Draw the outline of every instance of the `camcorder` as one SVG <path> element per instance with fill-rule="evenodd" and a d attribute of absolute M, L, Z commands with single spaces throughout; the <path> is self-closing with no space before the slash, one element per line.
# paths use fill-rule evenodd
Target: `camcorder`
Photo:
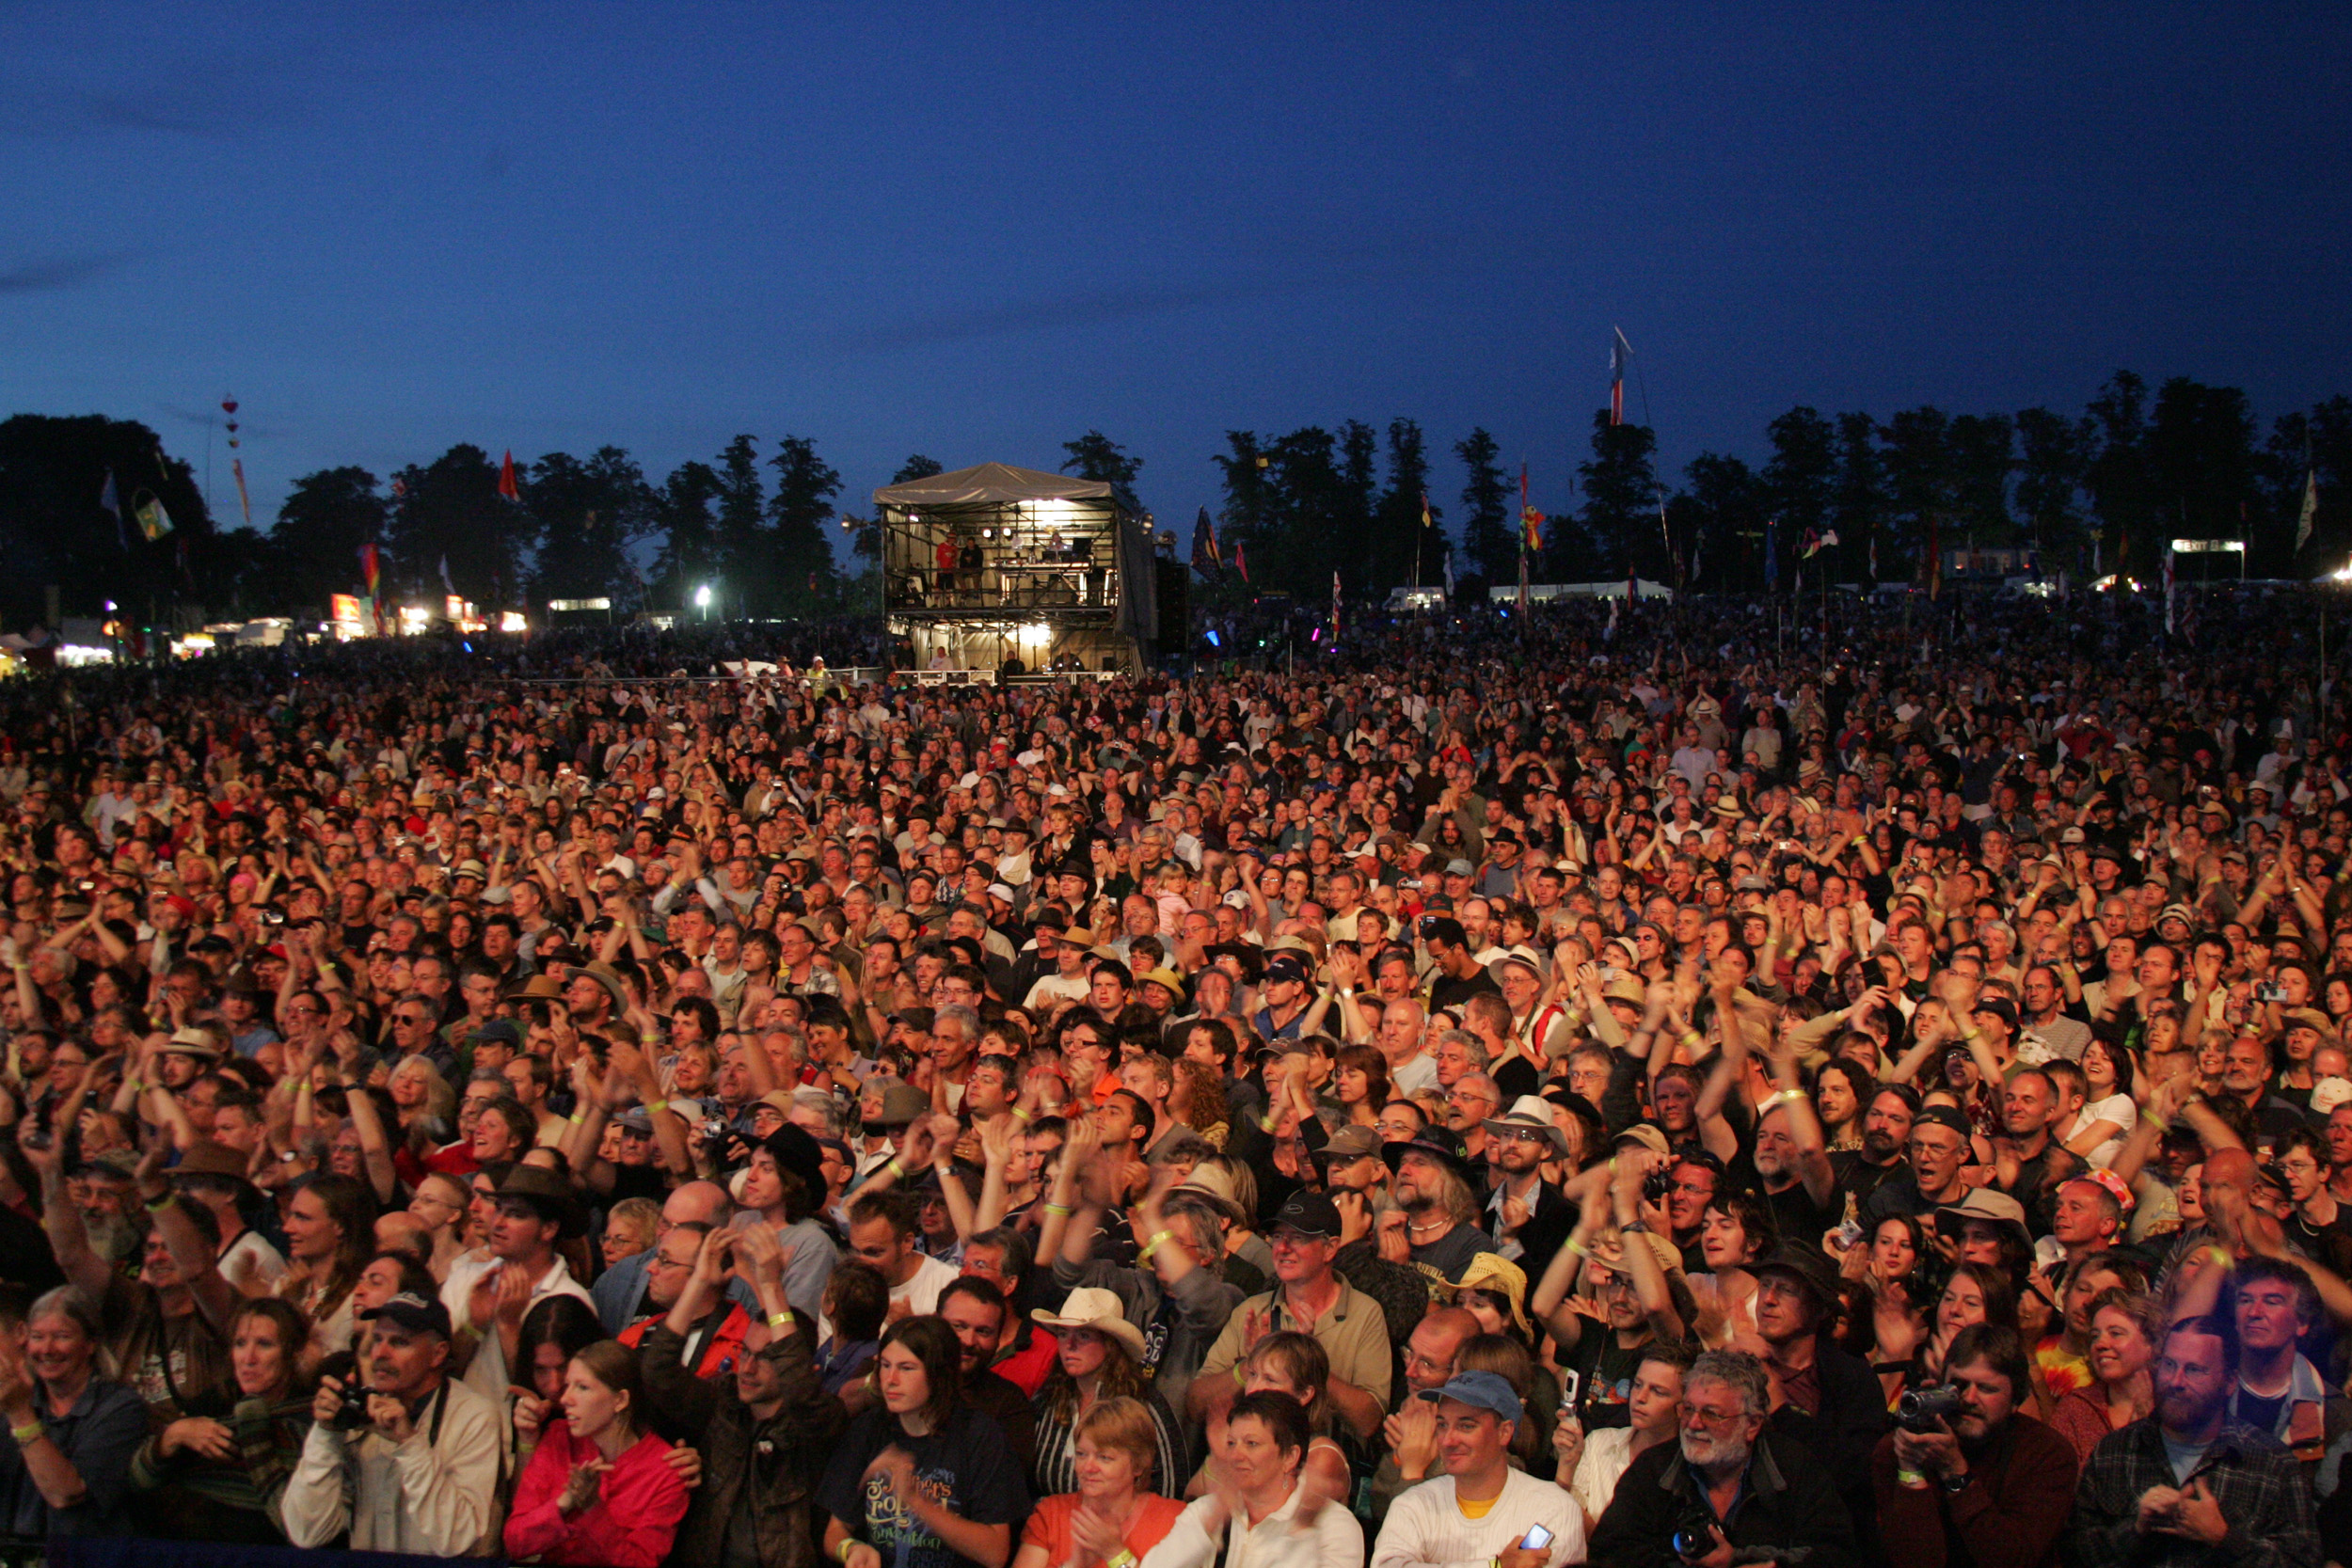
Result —
<path fill-rule="evenodd" d="M 1956 1387 L 1947 1385 L 1919 1389 L 1907 1389 L 1898 1397 L 1896 1411 L 1897 1423 L 1906 1431 L 1918 1433 L 1934 1432 L 1939 1420 L 1948 1424 L 1957 1419 L 1963 1410 L 1961 1396 Z"/>

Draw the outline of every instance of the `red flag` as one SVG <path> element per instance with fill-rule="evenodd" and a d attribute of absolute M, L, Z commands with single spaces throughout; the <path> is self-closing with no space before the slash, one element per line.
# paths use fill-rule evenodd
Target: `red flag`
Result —
<path fill-rule="evenodd" d="M 509 449 L 505 453 L 499 479 L 498 493 L 503 499 L 518 503 L 520 499 L 514 462 Z"/>
<path fill-rule="evenodd" d="M 1245 545 L 1237 541 L 1234 551 L 1234 565 L 1246 585 L 1249 580 L 1246 561 Z"/>
<path fill-rule="evenodd" d="M 359 547 L 358 554 L 368 595 L 373 599 L 377 594 L 380 566 L 379 553 L 376 546 L 372 543 Z"/>

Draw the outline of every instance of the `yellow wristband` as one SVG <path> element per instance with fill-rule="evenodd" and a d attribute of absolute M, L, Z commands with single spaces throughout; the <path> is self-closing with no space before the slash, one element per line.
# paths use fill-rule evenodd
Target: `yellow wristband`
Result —
<path fill-rule="evenodd" d="M 1155 1251 L 1164 1243 L 1172 1239 L 1172 1232 L 1165 1228 L 1152 1234 L 1139 1250 L 1137 1256 L 1138 1264 L 1148 1262 Z"/>
<path fill-rule="evenodd" d="M 902 1179 L 908 1174 L 905 1168 L 898 1157 L 894 1156 L 886 1162 L 884 1168 L 893 1174 L 895 1178 Z"/>
<path fill-rule="evenodd" d="M 794 1323 L 793 1314 L 787 1310 L 769 1314 L 766 1321 L 771 1330 L 780 1333 L 790 1331 Z"/>
<path fill-rule="evenodd" d="M 1047 1214 L 1058 1217 L 1068 1217 L 1074 1212 L 1071 1206 L 1059 1204 L 1049 1200 L 1043 1204 L 1044 1211 Z"/>
<path fill-rule="evenodd" d="M 44 1436 L 44 1427 L 37 1420 L 24 1426 L 11 1428 L 10 1435 L 20 1447 L 28 1447 Z"/>
<path fill-rule="evenodd" d="M 835 1555 L 844 1564 L 848 1561 L 850 1554 L 859 1544 L 853 1536 L 845 1539 L 836 1549 Z"/>
<path fill-rule="evenodd" d="M 1013 1118 L 1025 1124 L 1030 1124 L 1034 1119 L 1030 1113 L 1017 1105 L 1011 1109 L 1010 1114 Z"/>
<path fill-rule="evenodd" d="M 1589 1251 L 1582 1243 L 1572 1237 L 1564 1243 L 1565 1249 L 1572 1255 L 1581 1259 L 1589 1259 L 1591 1255 Z"/>
<path fill-rule="evenodd" d="M 1123 1548 L 1106 1560 L 1105 1568 L 1132 1568 L 1136 1561 L 1135 1555 L 1131 1550 Z"/>

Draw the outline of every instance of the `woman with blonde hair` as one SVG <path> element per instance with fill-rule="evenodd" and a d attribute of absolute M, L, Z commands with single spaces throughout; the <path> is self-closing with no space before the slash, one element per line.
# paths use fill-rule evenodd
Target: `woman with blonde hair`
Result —
<path fill-rule="evenodd" d="M 1025 1528 L 1012 1568 L 1076 1568 L 1105 1563 L 1124 1553 L 1138 1559 L 1164 1539 L 1184 1508 L 1183 1501 L 1149 1491 L 1145 1484 L 1158 1455 L 1158 1433 L 1152 1414 L 1141 1401 L 1122 1395 L 1096 1403 L 1078 1418 L 1074 1430 L 1076 1491 L 1041 1498 Z"/>

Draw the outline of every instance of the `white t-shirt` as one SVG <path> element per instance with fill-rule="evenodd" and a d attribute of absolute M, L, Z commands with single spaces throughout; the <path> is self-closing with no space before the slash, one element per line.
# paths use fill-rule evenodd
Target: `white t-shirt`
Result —
<path fill-rule="evenodd" d="M 2122 1130 L 2096 1147 L 2088 1156 L 2088 1163 L 2094 1168 L 2106 1169 L 2120 1151 L 2135 1123 L 2137 1115 L 2135 1103 L 2128 1096 L 2117 1094 L 2084 1108 L 2067 1130 L 2061 1142 L 2070 1142 L 2096 1123 L 2103 1121 L 2114 1124 Z"/>
<path fill-rule="evenodd" d="M 902 1301 L 908 1302 L 911 1316 L 928 1316 L 935 1312 L 940 1292 L 960 1276 L 960 1270 L 937 1259 L 924 1256 L 910 1280 L 890 1290 L 889 1298 L 893 1307 Z"/>

